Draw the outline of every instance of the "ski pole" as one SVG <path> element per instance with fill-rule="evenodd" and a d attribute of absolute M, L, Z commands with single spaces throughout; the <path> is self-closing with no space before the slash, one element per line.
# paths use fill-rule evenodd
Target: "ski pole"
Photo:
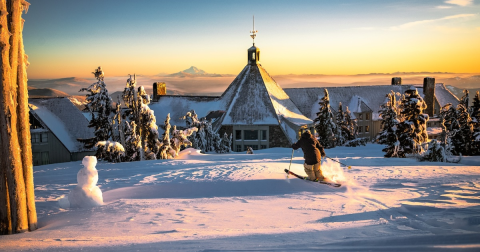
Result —
<path fill-rule="evenodd" d="M 292 153 L 289 167 L 289 172 L 290 170 L 290 168 L 291 166 L 294 153 L 294 149 L 292 147 Z M 288 176 L 288 175 L 287 174 L 287 176 Z"/>
<path fill-rule="evenodd" d="M 325 156 L 325 157 L 330 159 L 342 165 L 348 167 L 346 168 L 351 169 L 351 166 L 348 166 L 335 159 L 331 158 L 327 156 Z"/>

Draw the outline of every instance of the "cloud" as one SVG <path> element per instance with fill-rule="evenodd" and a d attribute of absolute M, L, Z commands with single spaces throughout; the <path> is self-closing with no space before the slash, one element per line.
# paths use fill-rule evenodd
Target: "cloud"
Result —
<path fill-rule="evenodd" d="M 473 0 L 449 0 L 445 1 L 445 3 L 454 5 L 465 6 L 471 5 L 473 4 Z"/>
<path fill-rule="evenodd" d="M 452 8 L 452 6 L 442 5 L 438 6 L 436 6 L 436 8 L 441 9 L 448 9 Z"/>
<path fill-rule="evenodd" d="M 448 16 L 442 18 L 436 19 L 423 20 L 410 22 L 397 26 L 390 27 L 391 30 L 403 30 L 416 26 L 430 23 L 434 23 L 439 21 L 456 19 L 467 18 L 476 16 L 476 14 L 460 14 L 456 15 Z"/>

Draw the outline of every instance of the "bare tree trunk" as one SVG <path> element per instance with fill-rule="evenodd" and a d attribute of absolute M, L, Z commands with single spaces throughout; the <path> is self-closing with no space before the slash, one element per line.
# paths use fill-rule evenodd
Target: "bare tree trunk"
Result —
<path fill-rule="evenodd" d="M 11 222 L 10 209 L 6 176 L 4 159 L 2 157 L 4 156 L 3 145 L 2 143 L 2 148 L 0 154 L 0 210 L 0 235 L 11 234 L 12 232 Z"/>
<path fill-rule="evenodd" d="M 19 131 L 19 135 L 22 157 L 23 170 L 25 183 L 27 205 L 28 223 L 29 230 L 32 231 L 37 229 L 37 217 L 36 213 L 34 189 L 33 172 L 33 165 L 29 117 L 28 98 L 27 75 L 26 71 L 27 59 L 28 58 L 24 50 L 22 30 L 23 32 L 23 25 L 22 25 L 19 38 L 18 67 L 18 109 Z"/>
<path fill-rule="evenodd" d="M 27 125 L 27 131 L 29 131 L 28 118 L 28 98 L 25 94 L 27 89 L 24 63 L 23 40 L 20 41 L 22 25 L 21 15 L 24 8 L 28 7 L 28 3 L 23 0 L 0 0 L 0 59 L 1 63 L 0 72 L 1 85 L 0 90 L 0 128 L 1 148 L 0 153 L 2 157 L 0 163 L 0 215 L 0 233 L 15 233 L 27 231 L 29 227 L 29 217 L 27 209 L 27 196 L 25 178 L 29 184 L 29 196 L 33 198 L 33 172 L 31 168 L 31 150 L 29 134 L 21 134 L 25 129 L 25 118 Z M 36 229 L 36 214 L 33 200 L 33 209 L 32 220 L 34 224 L 30 225 L 31 230 Z M 17 83 L 19 79 L 24 83 L 20 83 L 22 90 L 18 89 Z M 24 143 L 28 140 L 29 150 L 25 149 Z M 26 161 L 26 170 L 24 170 L 22 156 Z M 18 76 L 19 62 L 20 57 L 20 68 L 21 76 Z M 4 206 L 1 201 L 5 202 L 6 209 Z M 22 142 L 23 149 L 19 148 Z M 22 53 L 18 53 L 21 47 Z M 16 99 L 20 98 L 21 103 Z"/>

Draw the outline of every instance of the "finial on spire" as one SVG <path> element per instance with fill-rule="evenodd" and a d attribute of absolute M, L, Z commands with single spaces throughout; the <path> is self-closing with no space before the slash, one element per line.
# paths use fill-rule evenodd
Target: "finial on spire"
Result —
<path fill-rule="evenodd" d="M 253 17 L 253 30 L 249 32 L 251 33 L 250 37 L 251 36 L 253 40 L 253 45 L 255 45 L 254 41 L 256 36 L 256 32 L 257 34 L 258 32 L 259 31 L 255 30 L 254 23 L 254 14 Z"/>

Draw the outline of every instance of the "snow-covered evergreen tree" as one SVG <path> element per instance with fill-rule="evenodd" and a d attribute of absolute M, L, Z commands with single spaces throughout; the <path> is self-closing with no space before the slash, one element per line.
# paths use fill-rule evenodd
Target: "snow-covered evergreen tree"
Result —
<path fill-rule="evenodd" d="M 347 140 L 350 141 L 356 139 L 358 135 L 357 130 L 357 119 L 352 119 L 351 114 L 347 105 L 346 108 L 344 115 L 346 128 L 347 136 Z"/>
<path fill-rule="evenodd" d="M 477 91 L 475 97 L 474 95 L 472 106 L 470 107 L 472 123 L 474 132 L 473 133 L 473 140 L 472 155 L 480 155 L 480 96 L 479 91 Z"/>
<path fill-rule="evenodd" d="M 90 112 L 91 116 L 89 127 L 94 128 L 94 132 L 95 138 L 79 140 L 84 143 L 86 148 L 91 148 L 99 141 L 103 141 L 110 140 L 112 136 L 112 120 L 111 116 L 112 112 L 112 100 L 110 97 L 104 81 L 104 73 L 100 65 L 93 73 L 97 81 L 87 88 L 80 89 L 80 92 L 88 92 L 86 95 L 86 101 L 87 103 L 84 110 Z"/>
<path fill-rule="evenodd" d="M 136 78 L 134 74 L 133 79 L 131 75 L 128 80 L 122 96 L 125 103 L 128 108 L 125 113 L 131 123 L 135 122 L 135 127 L 129 127 L 135 129 L 135 138 L 140 138 L 140 146 L 138 155 L 140 160 L 149 159 L 157 159 L 159 151 L 160 145 L 158 130 L 158 126 L 156 124 L 156 119 L 152 110 L 148 106 L 150 103 L 150 96 L 145 91 L 144 86 L 136 87 Z"/>
<path fill-rule="evenodd" d="M 140 160 L 140 155 L 142 146 L 141 145 L 141 138 L 137 135 L 136 124 L 133 120 L 132 122 L 126 122 L 125 125 L 125 154 L 124 161 L 136 161 Z"/>
<path fill-rule="evenodd" d="M 400 148 L 398 152 L 399 157 L 405 157 L 406 154 L 419 154 L 424 151 L 423 144 L 428 141 L 428 137 L 426 129 L 426 124 L 428 120 L 428 115 L 423 113 L 427 106 L 422 97 L 418 93 L 417 88 L 412 88 L 405 91 L 405 96 L 400 106 L 402 115 L 404 119 L 398 126 L 398 139 L 400 143 Z"/>
<path fill-rule="evenodd" d="M 156 123 L 156 118 L 154 114 L 154 111 L 149 108 L 147 104 L 141 104 L 140 117 L 140 125 L 142 126 L 141 133 L 141 138 L 144 142 L 144 147 L 147 160 L 148 159 L 156 159 L 157 154 L 159 151 L 160 143 L 159 138 L 158 127 Z"/>
<path fill-rule="evenodd" d="M 457 106 L 456 113 L 456 118 L 459 127 L 454 132 L 452 136 L 452 143 L 454 147 L 452 152 L 457 155 L 461 154 L 464 155 L 472 155 L 473 151 L 474 139 L 474 133 L 473 124 L 469 113 L 467 108 L 462 103 Z"/>
<path fill-rule="evenodd" d="M 384 157 L 398 157 L 399 153 L 400 143 L 398 139 L 397 132 L 399 122 L 397 114 L 396 101 L 396 97 L 393 91 L 386 95 L 387 99 L 386 103 L 381 105 L 381 110 L 380 108 L 379 114 L 382 119 L 381 123 L 382 127 L 382 130 L 377 137 L 377 143 L 387 145 L 382 151 L 386 153 Z"/>
<path fill-rule="evenodd" d="M 338 146 L 343 146 L 346 142 L 348 139 L 349 132 L 348 131 L 348 127 L 345 116 L 345 112 L 343 110 L 343 106 L 341 102 L 340 101 L 338 110 L 336 114 L 336 134 L 335 132 L 336 144 Z"/>
<path fill-rule="evenodd" d="M 324 96 L 319 103 L 320 107 L 319 112 L 316 113 L 317 117 L 314 119 L 315 127 L 319 137 L 319 142 L 326 148 L 330 148 L 335 147 L 336 140 L 335 137 L 335 132 L 337 132 L 336 125 L 334 121 L 334 116 L 330 106 L 329 95 L 327 89 L 324 89 Z"/>
<path fill-rule="evenodd" d="M 119 98 L 116 105 L 116 108 L 114 112 L 115 114 L 113 118 L 113 140 L 119 142 L 124 146 L 126 145 L 125 136 L 125 124 L 127 123 L 125 119 L 126 119 L 122 112 L 120 100 Z"/>
<path fill-rule="evenodd" d="M 183 130 L 178 130 L 177 131 L 176 126 L 173 126 L 172 134 L 172 138 L 170 140 L 170 144 L 172 148 L 175 152 L 175 156 L 177 156 L 180 151 L 182 146 L 188 146 L 193 144 L 188 140 L 189 136 L 198 131 L 197 127 L 193 127 Z"/>
<path fill-rule="evenodd" d="M 480 127 L 480 96 L 479 91 L 477 91 L 475 97 L 473 98 L 473 102 L 471 108 L 470 106 L 472 122 L 475 124 L 475 127 Z"/>
<path fill-rule="evenodd" d="M 170 122 L 170 114 L 168 114 L 166 119 L 164 123 L 165 130 L 162 136 L 162 138 L 161 145 L 159 151 L 159 155 L 158 155 L 160 159 L 164 159 L 175 158 L 176 153 L 174 149 L 172 148 L 170 138 L 170 131 L 171 127 Z"/>
<path fill-rule="evenodd" d="M 460 98 L 459 104 L 463 105 L 467 110 L 468 112 L 469 108 L 469 92 L 466 88 L 463 92 L 464 94 L 461 99 Z"/>
<path fill-rule="evenodd" d="M 216 148 L 218 153 L 230 153 L 231 151 L 232 139 L 232 135 L 229 137 L 227 133 L 225 132 L 221 141 L 218 141 L 217 144 Z"/>

